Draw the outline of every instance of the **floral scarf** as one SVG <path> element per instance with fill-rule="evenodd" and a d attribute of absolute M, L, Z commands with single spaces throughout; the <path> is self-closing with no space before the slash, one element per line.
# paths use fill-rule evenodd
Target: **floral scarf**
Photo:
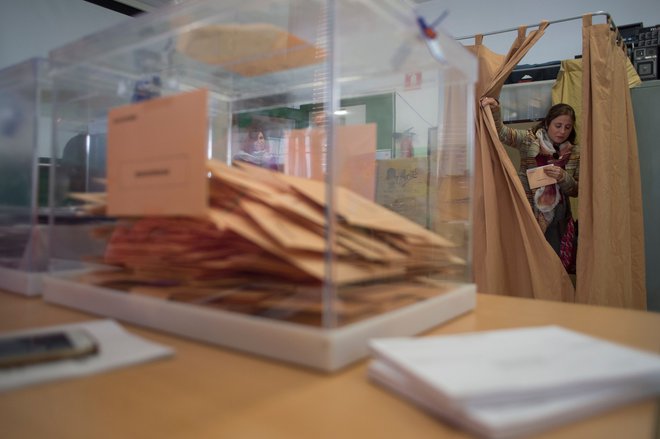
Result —
<path fill-rule="evenodd" d="M 553 160 L 553 154 L 558 153 L 549 137 L 545 129 L 541 128 L 536 131 L 536 136 L 539 142 L 540 151 L 536 159 L 538 166 L 550 164 L 564 168 L 570 156 L 573 146 L 569 141 L 562 143 L 559 148 L 559 157 Z M 558 183 L 540 187 L 534 192 L 534 205 L 543 216 L 546 221 L 546 224 L 550 224 L 554 218 L 555 210 L 562 198 Z"/>

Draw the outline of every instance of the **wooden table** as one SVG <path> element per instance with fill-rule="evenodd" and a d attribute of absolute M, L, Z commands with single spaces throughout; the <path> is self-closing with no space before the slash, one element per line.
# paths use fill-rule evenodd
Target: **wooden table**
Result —
<path fill-rule="evenodd" d="M 49 383 L 0 394 L 0 438 L 81 438 L 90 439 L 113 438 L 347 438 L 461 438 L 470 437 L 367 380 L 365 360 L 336 374 L 328 375 L 179 338 L 125 324 L 128 330 L 151 340 L 174 347 L 176 357 L 83 378 Z M 492 329 L 556 324 L 645 350 L 660 352 L 660 314 L 609 308 L 538 301 L 497 296 L 479 295 L 476 310 L 433 330 L 432 335 Z M 651 438 L 658 434 L 658 401 L 648 401 L 635 404 L 556 429 L 540 436 L 544 438 Z M 82 321 L 96 317 L 0 291 L 0 331 Z"/>

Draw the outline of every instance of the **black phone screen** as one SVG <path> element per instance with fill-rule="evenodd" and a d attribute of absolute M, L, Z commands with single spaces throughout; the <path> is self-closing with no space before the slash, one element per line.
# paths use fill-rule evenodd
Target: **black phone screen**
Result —
<path fill-rule="evenodd" d="M 72 348 L 73 346 L 68 336 L 64 333 L 47 334 L 30 336 L 24 336 L 0 340 L 0 357 L 6 357 L 19 355 L 43 353 L 51 351 Z"/>

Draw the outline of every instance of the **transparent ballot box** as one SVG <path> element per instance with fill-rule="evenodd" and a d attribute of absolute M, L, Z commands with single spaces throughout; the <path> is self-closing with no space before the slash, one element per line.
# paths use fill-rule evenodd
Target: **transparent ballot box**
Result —
<path fill-rule="evenodd" d="M 72 245 L 91 234 L 104 245 L 81 258 L 89 267 L 46 276 L 44 296 L 46 300 L 248 352 L 332 372 L 367 355 L 367 340 L 376 336 L 416 334 L 474 308 L 476 291 L 471 278 L 470 224 L 473 91 L 477 67 L 473 56 L 440 30 L 434 38 L 423 37 L 414 12 L 399 1 L 242 0 L 186 2 L 147 13 L 51 52 L 53 86 L 55 90 L 53 156 L 60 158 L 77 137 L 89 155 L 76 169 L 57 168 L 53 184 L 53 208 L 75 204 L 83 214 L 98 220 L 97 227 L 71 235 Z M 403 158 L 396 151 L 400 132 L 411 133 L 412 153 Z"/>
<path fill-rule="evenodd" d="M 0 289 L 28 295 L 38 294 L 40 287 L 39 274 L 47 269 L 48 262 L 47 215 L 40 215 L 40 208 L 46 208 L 48 191 L 47 158 L 50 154 L 49 140 L 51 127 L 48 104 L 47 60 L 34 58 L 0 70 Z"/>

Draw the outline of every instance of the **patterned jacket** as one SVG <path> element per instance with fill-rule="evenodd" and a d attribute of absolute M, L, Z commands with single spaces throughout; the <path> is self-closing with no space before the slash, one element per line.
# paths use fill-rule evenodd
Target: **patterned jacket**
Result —
<path fill-rule="evenodd" d="M 519 150 L 520 154 L 520 162 L 519 175 L 532 209 L 543 230 L 547 227 L 542 216 L 534 204 L 534 193 L 529 186 L 526 171 L 537 166 L 550 163 L 560 166 L 566 171 L 564 179 L 558 183 L 563 198 L 567 202 L 569 197 L 578 197 L 579 167 L 580 154 L 578 145 L 573 145 L 572 149 L 557 160 L 553 160 L 551 156 L 540 155 L 541 148 L 538 139 L 531 129 L 523 130 L 509 128 L 502 123 L 500 107 L 492 110 L 499 138 L 503 143 Z"/>

